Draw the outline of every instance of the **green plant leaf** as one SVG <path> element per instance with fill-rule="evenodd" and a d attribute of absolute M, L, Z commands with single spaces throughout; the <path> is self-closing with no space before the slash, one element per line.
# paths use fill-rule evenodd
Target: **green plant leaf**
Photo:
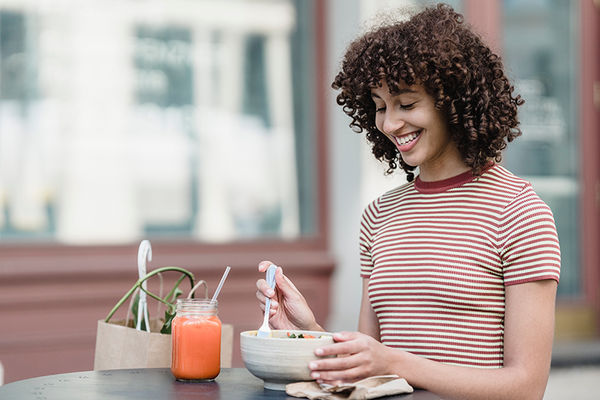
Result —
<path fill-rule="evenodd" d="M 184 293 L 183 292 L 179 287 L 176 287 L 174 291 L 172 292 L 171 297 L 170 299 L 166 299 L 169 303 L 174 304 L 176 304 L 177 298 Z"/>
<path fill-rule="evenodd" d="M 179 289 L 179 285 L 185 278 L 189 279 L 191 288 L 194 288 L 194 275 L 185 269 L 173 266 L 169 266 L 156 269 L 149 273 L 144 277 L 139 279 L 117 303 L 105 318 L 105 322 L 109 322 L 114 313 L 123 305 L 125 301 L 135 293 L 137 289 L 143 290 L 148 296 L 166 305 L 167 309 L 165 312 L 165 323 L 161 329 L 161 333 L 171 334 L 171 322 L 176 313 L 176 308 L 175 303 L 177 299 L 183 292 Z M 183 274 L 178 280 L 171 291 L 167 295 L 164 299 L 157 296 L 143 288 L 142 283 L 157 274 L 168 271 L 179 272 Z M 134 321 L 137 319 L 139 299 L 139 295 L 136 293 L 132 310 L 134 317 Z M 142 329 L 145 329 L 144 321 L 142 321 Z M 171 303 L 167 299 L 173 299 Z"/>
<path fill-rule="evenodd" d="M 173 309 L 173 312 L 169 312 L 169 310 L 165 310 L 165 322 L 162 328 L 161 329 L 160 333 L 165 334 L 171 334 L 172 322 L 172 321 L 176 314 L 176 313 Z"/>

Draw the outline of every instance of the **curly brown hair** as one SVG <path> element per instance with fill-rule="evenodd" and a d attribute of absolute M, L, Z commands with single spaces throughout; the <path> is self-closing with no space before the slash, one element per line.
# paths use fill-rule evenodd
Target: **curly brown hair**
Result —
<path fill-rule="evenodd" d="M 480 176 L 484 167 L 492 161 L 500 162 L 502 150 L 521 133 L 516 108 L 524 103 L 520 96 L 513 97 L 514 88 L 505 74 L 501 60 L 464 21 L 463 16 L 455 12 L 451 6 L 444 4 L 428 7 L 406 20 L 385 25 L 365 34 L 349 45 L 340 70 L 331 87 L 341 91 L 337 97 L 337 102 L 352 119 L 350 126 L 357 132 L 366 131 L 366 137 L 371 142 L 373 155 L 381 161 L 387 161 L 389 166 L 387 173 L 391 173 L 399 166 L 407 172 L 409 182 L 414 179 L 413 171 L 416 167 L 405 163 L 396 147 L 375 125 L 375 105 L 371 96 L 371 88 L 380 87 L 384 79 L 393 94 L 398 92 L 398 86 L 401 81 L 408 85 L 423 84 L 426 91 L 436 99 L 435 107 L 445 112 L 451 137 L 456 144 L 464 162 L 468 165 L 475 176 Z"/>

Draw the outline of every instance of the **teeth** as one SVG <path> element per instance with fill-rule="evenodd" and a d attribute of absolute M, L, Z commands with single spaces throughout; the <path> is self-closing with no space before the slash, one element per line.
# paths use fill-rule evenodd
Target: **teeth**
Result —
<path fill-rule="evenodd" d="M 418 137 L 420 132 L 416 132 L 418 133 L 412 133 L 404 136 L 400 138 L 396 138 L 397 143 L 402 146 L 407 144 L 414 140 L 414 139 Z"/>

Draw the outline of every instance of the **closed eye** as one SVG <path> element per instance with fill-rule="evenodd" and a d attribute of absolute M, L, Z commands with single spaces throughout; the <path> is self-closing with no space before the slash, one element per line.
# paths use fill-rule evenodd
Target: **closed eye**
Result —
<path fill-rule="evenodd" d="M 412 109 L 416 104 L 416 102 L 414 102 L 409 104 L 403 105 L 401 103 L 400 107 L 401 109 L 408 110 Z M 387 109 L 386 108 L 385 106 L 377 108 L 376 109 L 376 113 L 383 112 Z"/>

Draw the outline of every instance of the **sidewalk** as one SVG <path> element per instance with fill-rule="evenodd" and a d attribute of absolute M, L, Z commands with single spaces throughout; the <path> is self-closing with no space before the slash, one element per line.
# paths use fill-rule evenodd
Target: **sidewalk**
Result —
<path fill-rule="evenodd" d="M 600 400 L 600 341 L 588 341 L 590 342 L 556 343 L 553 350 L 552 366 L 544 400 Z"/>
<path fill-rule="evenodd" d="M 593 366 L 584 366 L 560 368 L 552 368 L 545 394 L 544 400 L 596 400 L 600 399 L 600 366 Z"/>

